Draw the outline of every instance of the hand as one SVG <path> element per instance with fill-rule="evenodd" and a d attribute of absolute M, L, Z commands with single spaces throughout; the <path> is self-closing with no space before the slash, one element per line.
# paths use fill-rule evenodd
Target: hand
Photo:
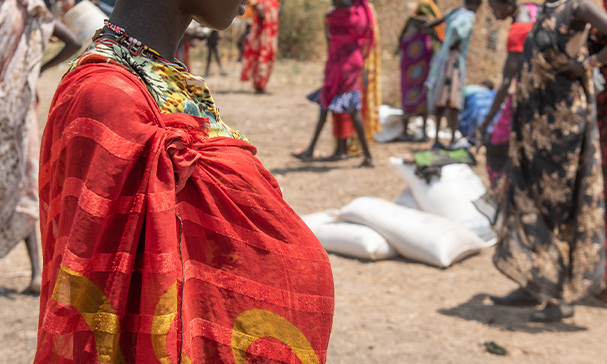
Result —
<path fill-rule="evenodd" d="M 580 78 L 586 71 L 584 64 L 580 62 L 576 62 L 563 67 L 559 69 L 556 73 L 567 77 L 571 80 L 574 80 Z"/>

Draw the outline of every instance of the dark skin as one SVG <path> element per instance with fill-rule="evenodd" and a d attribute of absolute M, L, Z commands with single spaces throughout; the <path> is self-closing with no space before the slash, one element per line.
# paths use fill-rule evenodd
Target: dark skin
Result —
<path fill-rule="evenodd" d="M 503 77 L 502 82 L 496 93 L 496 96 L 489 112 L 475 133 L 477 144 L 478 145 L 483 142 L 488 127 L 495 116 L 500 109 L 502 104 L 508 95 L 508 91 L 511 85 L 513 79 L 516 75 L 520 66 L 521 56 L 521 52 L 509 52 L 506 59 L 503 70 Z M 519 7 L 517 2 L 502 3 L 495 0 L 490 0 L 489 4 L 497 20 L 504 20 L 510 17 L 512 17 Z"/>
<path fill-rule="evenodd" d="M 212 46 L 208 44 L 208 48 L 207 61 L 205 74 L 208 76 L 210 75 L 210 67 L 213 57 L 218 65 L 220 71 L 220 75 L 225 76 L 227 76 L 227 74 L 223 69 L 219 55 L 219 51 L 217 45 Z"/>
<path fill-rule="evenodd" d="M 185 32 L 191 21 L 195 20 L 208 27 L 217 30 L 223 30 L 230 26 L 234 18 L 238 15 L 243 15 L 245 11 L 244 6 L 249 0 L 224 0 L 220 1 L 212 0 L 118 0 L 110 19 L 112 23 L 126 29 L 129 35 L 139 40 L 144 44 L 160 53 L 163 58 L 171 60 L 172 59 Z"/>
<path fill-rule="evenodd" d="M 455 141 L 455 133 L 457 129 L 459 111 L 457 108 L 445 107 L 437 107 L 435 115 L 437 127 L 436 128 L 435 144 L 439 144 L 439 138 L 440 124 L 443 116 L 447 114 L 448 127 L 452 130 L 452 134 L 451 143 L 453 144 Z M 423 28 L 430 34 L 432 33 L 429 30 L 442 23 L 446 19 L 442 18 L 426 23 Z M 464 5 L 465 8 L 471 11 L 476 13 L 479 7 L 479 5 L 469 3 Z M 460 42 L 456 42 L 456 43 L 452 45 L 451 49 L 458 49 L 460 45 Z"/>
<path fill-rule="evenodd" d="M 607 13 L 589 0 L 580 0 L 580 5 L 576 13 L 575 21 L 579 27 L 583 27 L 585 24 L 589 24 L 603 34 L 607 34 Z M 585 69 L 584 63 L 577 62 L 560 69 L 558 73 L 570 78 L 571 79 L 576 79 L 584 75 Z M 607 64 L 607 47 L 606 47 L 596 54 L 598 61 L 603 64 Z"/>
<path fill-rule="evenodd" d="M 607 13 L 589 0 L 582 0 L 576 13 L 576 17 L 572 26 L 577 26 L 578 30 L 582 28 L 587 24 L 597 28 L 599 32 L 607 32 Z M 557 73 L 572 79 L 576 79 L 580 77 L 584 74 L 585 70 L 584 64 L 580 62 L 576 62 L 560 69 Z M 484 140 L 487 128 L 492 120 L 488 118 L 477 132 L 477 142 Z M 596 54 L 598 61 L 603 64 L 607 63 L 607 47 Z M 494 103 L 489 115 L 496 113 L 499 108 L 499 104 Z M 504 81 L 506 81 L 506 68 L 509 64 L 507 59 L 504 74 Z M 514 74 L 518 68 L 518 64 L 514 73 L 509 69 L 509 74 Z M 520 54 L 518 54 L 518 63 L 520 63 Z M 513 77 L 508 77 L 508 83 Z M 559 8 L 552 11 L 561 11 Z M 499 90 L 496 99 L 500 96 Z"/>
<path fill-rule="evenodd" d="M 355 129 L 360 140 L 363 151 L 364 159 L 360 167 L 372 167 L 374 164 L 369 148 L 365 133 L 362 112 L 360 110 L 350 114 Z M 306 150 L 298 153 L 292 153 L 293 156 L 304 161 L 309 161 L 313 160 L 313 153 L 321 132 L 327 120 L 328 112 L 323 110 L 321 110 L 314 134 L 310 144 Z M 333 155 L 323 160 L 326 161 L 332 161 L 344 159 L 348 157 L 347 152 L 347 139 L 338 139 L 336 149 Z M 333 0 L 333 5 L 336 9 L 347 8 L 353 5 L 351 0 Z M 327 30 L 326 35 L 328 40 L 328 32 Z"/>
<path fill-rule="evenodd" d="M 32 294 L 38 294 L 40 293 L 42 277 L 42 272 L 39 261 L 40 263 L 38 248 L 38 241 L 35 229 L 25 238 L 27 250 L 31 265 L 32 271 L 31 280 L 29 286 L 25 289 L 23 293 Z"/>

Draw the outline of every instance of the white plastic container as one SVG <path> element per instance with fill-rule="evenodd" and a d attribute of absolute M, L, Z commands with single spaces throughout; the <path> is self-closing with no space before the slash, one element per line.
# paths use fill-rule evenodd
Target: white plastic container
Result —
<path fill-rule="evenodd" d="M 96 31 L 104 26 L 104 21 L 107 17 L 100 9 L 91 2 L 87 0 L 83 0 L 67 12 L 64 17 L 64 22 L 80 39 L 85 47 L 88 47 L 92 41 L 92 37 L 94 36 Z"/>

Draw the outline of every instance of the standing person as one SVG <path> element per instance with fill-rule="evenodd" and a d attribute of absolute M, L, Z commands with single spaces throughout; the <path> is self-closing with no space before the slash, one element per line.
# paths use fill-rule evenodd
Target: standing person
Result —
<path fill-rule="evenodd" d="M 252 0 L 248 2 L 253 6 L 254 12 L 253 18 L 250 30 L 245 46 L 243 56 L 243 67 L 241 77 L 241 81 L 246 82 L 252 79 L 256 94 L 260 94 L 264 93 L 271 74 L 277 53 L 278 45 L 279 7 L 279 0 Z"/>
<path fill-rule="evenodd" d="M 174 57 L 179 60 L 189 69 L 191 65 L 190 60 L 190 51 L 194 40 L 207 40 L 211 32 L 211 30 L 201 25 L 194 20 L 187 28 L 185 33 L 180 42 Z"/>
<path fill-rule="evenodd" d="M 415 11 L 406 24 L 399 38 L 400 44 L 401 96 L 401 102 L 403 113 L 404 134 L 402 140 L 411 141 L 413 137 L 407 134 L 409 119 L 420 115 L 423 119 L 423 136 L 421 141 L 427 141 L 426 124 L 428 116 L 427 99 L 427 89 L 423 86 L 429 74 L 432 57 L 440 48 L 445 36 L 445 24 L 441 23 L 430 29 L 430 34 L 423 29 L 423 24 L 443 17 L 441 11 L 433 0 L 420 0 Z"/>
<path fill-rule="evenodd" d="M 207 39 L 207 61 L 205 73 L 206 77 L 210 76 L 210 67 L 212 61 L 214 58 L 219 68 L 220 74 L 222 76 L 227 76 L 227 73 L 223 69 L 220 58 L 219 51 L 219 46 L 220 34 L 217 30 L 212 30 Z"/>
<path fill-rule="evenodd" d="M 326 34 L 329 48 L 325 71 L 325 78 L 323 87 L 308 96 L 308 99 L 319 104 L 320 108 L 320 114 L 311 143 L 306 150 L 291 154 L 296 158 L 306 161 L 312 160 L 315 147 L 329 112 L 336 114 L 349 114 L 362 146 L 364 157 L 361 167 L 373 167 L 373 162 L 368 145 L 362 116 L 361 85 L 359 81 L 362 74 L 364 62 L 373 46 L 374 40 L 373 14 L 366 0 L 333 0 L 333 9 L 326 15 Z M 347 154 L 347 139 L 339 139 L 334 155 L 328 159 L 338 159 Z"/>
<path fill-rule="evenodd" d="M 333 280 L 328 256 L 312 232 L 283 199 L 277 182 L 255 157 L 256 150 L 243 135 L 224 124 L 205 80 L 188 72 L 180 61 L 170 60 L 192 19 L 219 31 L 227 28 L 237 14 L 245 13 L 243 0 L 202 1 L 194 0 L 118 0 L 111 17 L 85 54 L 73 62 L 57 90 L 42 141 L 40 182 L 41 230 L 43 239 L 44 267 L 36 363 L 185 363 L 304 362 L 325 363 L 334 309 Z"/>
<path fill-rule="evenodd" d="M 515 94 L 516 105 L 513 111 L 510 151 L 512 166 L 499 182 L 499 187 L 493 193 L 499 207 L 496 230 L 499 240 L 494 259 L 496 267 L 521 287 L 505 297 L 493 298 L 495 303 L 505 305 L 531 305 L 546 303 L 545 309 L 531 314 L 530 320 L 543 322 L 557 321 L 574 315 L 573 303 L 601 290 L 604 283 L 605 254 L 603 181 L 600 166 L 600 154 L 591 80 L 592 68 L 607 63 L 607 47 L 589 58 L 586 43 L 588 23 L 602 32 L 607 32 L 607 14 L 588 0 L 560 0 L 553 2 L 546 2 L 525 42 Z"/>
<path fill-rule="evenodd" d="M 445 37 L 440 50 L 432 58 L 429 75 L 425 82 L 427 89 L 427 97 L 428 111 L 436 116 L 436 132 L 435 147 L 441 147 L 438 138 L 442 116 L 448 111 L 448 124 L 452 131 L 451 145 L 455 142 L 455 134 L 457 127 L 458 114 L 463 105 L 462 91 L 466 81 L 466 63 L 470 40 L 475 20 L 475 14 L 483 0 L 465 0 L 465 5 L 450 12 L 444 19 L 439 19 L 427 23 L 425 27 L 428 32 L 442 22 L 446 24 Z"/>
<path fill-rule="evenodd" d="M 368 3 L 373 15 L 374 42 L 368 55 L 365 59 L 362 73 L 359 79 L 361 93 L 362 113 L 363 121 L 367 143 L 371 144 L 374 140 L 374 135 L 381 130 L 379 115 L 379 107 L 382 103 L 381 72 L 381 54 L 379 26 L 375 9 L 371 3 Z M 325 161 L 335 161 L 349 158 L 349 152 L 362 153 L 361 144 L 353 125 L 351 116 L 346 113 L 332 113 L 333 136 L 336 140 L 337 145 L 336 152 L 331 156 L 322 160 Z"/>
<path fill-rule="evenodd" d="M 36 85 L 40 72 L 64 61 L 80 48 L 80 44 L 74 35 L 62 23 L 55 23 L 43 0 L 5 0 L 0 3 L 0 82 L 0 92 L 2 99 L 0 106 L 0 258 L 6 256 L 20 241 L 25 240 L 32 269 L 32 277 L 26 293 L 39 293 L 42 278 L 39 263 L 35 223 L 38 218 L 38 203 L 37 184 L 39 138 L 35 108 L 36 100 Z M 52 34 L 64 41 L 65 46 L 54 58 L 41 67 L 41 63 L 47 42 Z"/>
<path fill-rule="evenodd" d="M 477 144 L 485 144 L 487 168 L 491 183 L 494 183 L 507 167 L 508 157 L 508 148 L 510 137 L 513 100 L 513 95 L 509 94 L 513 81 L 517 77 L 526 38 L 532 27 L 541 8 L 535 4 L 520 4 L 515 0 L 489 0 L 489 4 L 497 20 L 513 19 L 508 35 L 506 47 L 508 53 L 503 70 L 503 79 L 489 112 L 485 117 L 477 132 Z M 491 134 L 487 135 L 488 129 L 500 109 L 501 113 L 492 129 Z M 505 107 L 501 109 L 505 101 Z"/>

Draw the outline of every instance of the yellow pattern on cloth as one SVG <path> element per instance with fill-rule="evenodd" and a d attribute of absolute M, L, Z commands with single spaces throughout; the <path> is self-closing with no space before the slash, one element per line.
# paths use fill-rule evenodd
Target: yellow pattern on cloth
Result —
<path fill-rule="evenodd" d="M 374 139 L 374 134 L 381 131 L 379 115 L 379 106 L 381 106 L 383 101 L 382 99 L 381 70 L 381 59 L 380 34 L 377 14 L 374 6 L 369 4 L 373 13 L 374 23 L 374 46 L 364 64 L 364 69 L 367 76 L 362 88 L 363 100 L 366 109 L 365 122 L 365 130 L 367 139 L 369 143 L 373 143 Z"/>
<path fill-rule="evenodd" d="M 174 113 L 184 113 L 198 117 L 209 118 L 210 125 L 209 138 L 218 137 L 226 137 L 248 141 L 246 137 L 238 131 L 232 129 L 222 120 L 209 88 L 204 79 L 185 71 L 181 71 L 169 64 L 156 60 L 147 58 L 133 53 L 126 48 L 109 39 L 101 38 L 93 43 L 85 53 L 71 64 L 67 74 L 82 65 L 92 63 L 109 63 L 123 66 L 144 82 L 149 92 L 154 99 L 163 114 Z"/>
<path fill-rule="evenodd" d="M 374 143 L 374 134 L 381 131 L 381 127 L 379 115 L 379 108 L 383 102 L 382 96 L 381 73 L 381 59 L 380 32 L 377 14 L 374 5 L 370 3 L 369 4 L 373 14 L 374 26 L 374 45 L 364 63 L 363 67 L 364 71 L 364 75 L 361 79 L 361 90 L 364 116 L 365 135 L 369 145 Z M 348 152 L 355 156 L 362 155 L 362 146 L 356 134 L 348 139 Z"/>

